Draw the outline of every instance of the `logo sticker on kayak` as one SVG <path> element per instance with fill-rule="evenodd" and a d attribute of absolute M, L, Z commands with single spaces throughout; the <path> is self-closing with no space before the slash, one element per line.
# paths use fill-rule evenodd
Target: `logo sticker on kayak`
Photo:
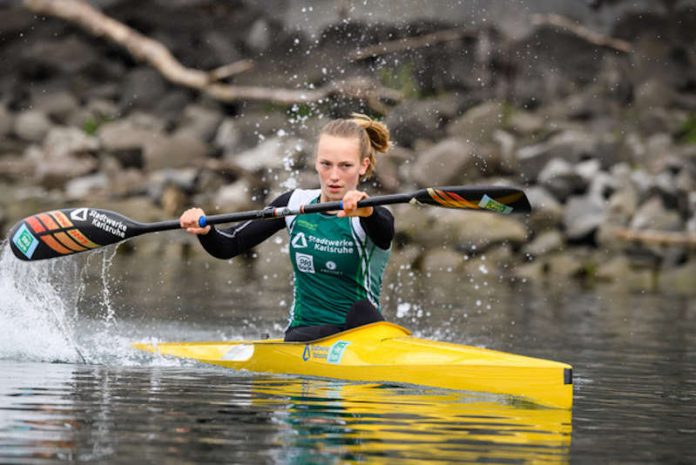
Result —
<path fill-rule="evenodd" d="M 339 364 L 347 347 L 351 343 L 344 341 L 338 341 L 332 345 L 329 349 L 327 360 L 328 363 Z"/>
<path fill-rule="evenodd" d="M 252 357 L 254 353 L 254 346 L 250 344 L 239 344 L 231 347 L 221 358 L 223 360 L 239 362 L 246 361 Z"/>

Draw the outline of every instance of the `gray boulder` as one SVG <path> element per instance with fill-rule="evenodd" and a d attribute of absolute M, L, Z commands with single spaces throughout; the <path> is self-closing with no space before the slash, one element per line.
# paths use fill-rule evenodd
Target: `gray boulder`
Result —
<path fill-rule="evenodd" d="M 575 194 L 582 193 L 587 187 L 588 181 L 576 171 L 578 169 L 566 161 L 561 159 L 551 159 L 540 173 L 537 180 L 539 184 L 545 188 L 556 198 L 563 202 L 570 196 Z"/>
<path fill-rule="evenodd" d="M 684 222 L 677 212 L 666 209 L 660 196 L 653 196 L 639 207 L 630 223 L 630 228 L 638 230 L 678 231 L 684 230 Z"/>
<path fill-rule="evenodd" d="M 36 168 L 36 175 L 46 187 L 61 186 L 70 179 L 83 176 L 97 169 L 98 163 L 96 155 L 100 143 L 95 137 L 87 135 L 79 129 L 67 127 L 55 127 L 47 134 L 42 149 L 32 149 L 30 157 L 38 157 Z"/>
<path fill-rule="evenodd" d="M 390 130 L 393 139 L 398 141 L 399 145 L 403 147 L 413 147 L 417 139 L 438 140 L 446 134 L 445 127 L 456 114 L 458 105 L 456 99 L 448 96 L 444 98 L 437 98 L 421 100 L 414 100 L 410 99 L 403 102 L 390 111 L 385 121 Z"/>
<path fill-rule="evenodd" d="M 102 173 L 96 173 L 90 175 L 84 176 L 69 180 L 65 186 L 65 194 L 68 199 L 75 200 L 80 200 L 87 199 L 93 196 L 105 193 L 109 187 L 109 180 L 106 174 Z"/>
<path fill-rule="evenodd" d="M 539 186 L 535 186 L 526 190 L 527 196 L 532 207 L 532 212 L 529 218 L 529 224 L 534 231 L 541 231 L 558 227 L 562 223 L 564 210 L 562 205 L 545 189 Z"/>
<path fill-rule="evenodd" d="M 147 143 L 143 155 L 145 169 L 149 171 L 168 169 L 184 168 L 201 165 L 207 156 L 208 150 L 207 146 L 196 137 L 189 134 L 183 133 L 184 134 L 166 135 L 163 134 L 158 137 L 150 139 Z"/>
<path fill-rule="evenodd" d="M 14 133 L 20 138 L 25 141 L 38 143 L 42 142 L 45 137 L 53 125 L 45 113 L 37 110 L 28 110 L 18 114 L 14 122 Z"/>
<path fill-rule="evenodd" d="M 504 113 L 504 105 L 500 102 L 486 102 L 471 109 L 447 126 L 447 132 L 449 136 L 460 138 L 472 143 L 479 144 L 484 144 L 492 141 L 494 133 L 502 126 Z"/>
<path fill-rule="evenodd" d="M 65 91 L 57 91 L 49 93 L 38 93 L 32 97 L 33 108 L 40 111 L 49 116 L 54 120 L 63 124 L 69 123 L 71 117 L 79 108 L 79 102 L 72 93 Z"/>
<path fill-rule="evenodd" d="M 573 241 L 578 241 L 585 240 L 593 236 L 597 230 L 604 221 L 607 207 L 606 203 L 603 199 L 596 196 L 589 195 L 572 197 L 567 201 L 563 222 L 566 237 Z"/>
<path fill-rule="evenodd" d="M 6 105 L 0 101 L 0 138 L 6 137 L 10 132 L 14 124 L 14 119 L 12 114 L 8 111 Z"/>
<path fill-rule="evenodd" d="M 226 158 L 232 161 L 243 170 L 254 173 L 266 170 L 282 169 L 286 168 L 290 169 L 297 164 L 298 160 L 303 156 L 305 149 L 304 141 L 295 138 L 279 137 L 274 137 L 259 144 L 254 148 L 235 155 L 226 154 Z"/>
<path fill-rule="evenodd" d="M 205 142 L 211 141 L 215 135 L 220 124 L 223 116 L 218 110 L 199 105 L 193 104 L 186 107 L 179 123 L 179 127 L 176 133 L 186 133 L 199 139 Z"/>
<path fill-rule="evenodd" d="M 449 138 L 436 144 L 423 152 L 411 166 L 411 178 L 421 186 L 459 184 L 479 179 L 483 171 L 489 170 L 494 166 L 499 166 L 499 158 L 497 153 L 486 153 L 475 146 L 459 138 Z"/>

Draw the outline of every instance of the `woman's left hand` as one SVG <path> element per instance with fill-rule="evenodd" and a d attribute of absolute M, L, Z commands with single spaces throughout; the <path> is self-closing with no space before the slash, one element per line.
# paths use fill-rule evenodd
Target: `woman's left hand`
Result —
<path fill-rule="evenodd" d="M 357 208 L 357 203 L 361 200 L 368 198 L 368 194 L 361 191 L 353 190 L 346 193 L 342 200 L 343 204 L 343 210 L 337 213 L 337 217 L 355 216 L 366 217 L 373 215 L 374 208 L 372 207 Z"/>

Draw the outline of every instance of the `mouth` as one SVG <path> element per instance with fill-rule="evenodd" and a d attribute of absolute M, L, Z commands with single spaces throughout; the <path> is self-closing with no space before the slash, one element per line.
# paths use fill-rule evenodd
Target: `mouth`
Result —
<path fill-rule="evenodd" d="M 330 191 L 335 192 L 339 191 L 343 188 L 341 186 L 337 185 L 329 185 L 327 186 Z"/>

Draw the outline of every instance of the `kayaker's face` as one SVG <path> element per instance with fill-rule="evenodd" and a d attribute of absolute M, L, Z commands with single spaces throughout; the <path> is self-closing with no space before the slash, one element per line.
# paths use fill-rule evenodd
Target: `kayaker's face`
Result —
<path fill-rule="evenodd" d="M 323 133 L 318 142 L 315 167 L 319 175 L 321 186 L 321 202 L 342 200 L 346 193 L 357 188 L 360 177 L 365 174 L 369 165 L 369 158 L 360 158 L 359 143 L 358 138 L 332 136 Z"/>

